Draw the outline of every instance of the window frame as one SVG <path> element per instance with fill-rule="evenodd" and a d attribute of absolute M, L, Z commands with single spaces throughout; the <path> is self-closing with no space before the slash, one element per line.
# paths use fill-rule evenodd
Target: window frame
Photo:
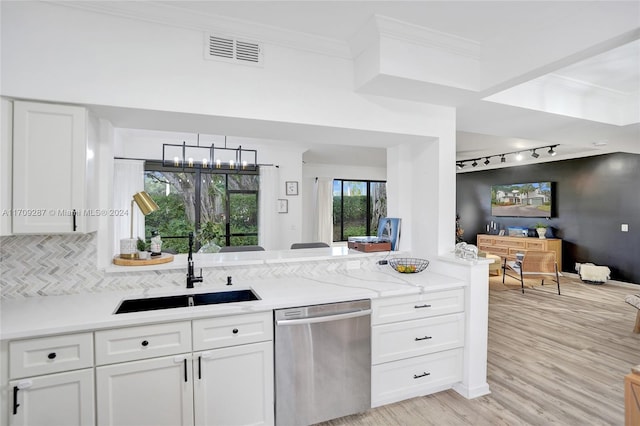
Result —
<path fill-rule="evenodd" d="M 371 223 L 370 219 L 371 213 L 371 183 L 384 183 L 386 192 L 386 180 L 353 179 L 347 178 L 334 178 L 332 182 L 340 181 L 340 222 L 340 240 L 334 240 L 334 242 L 343 242 L 349 240 L 344 238 L 344 182 L 361 182 L 366 183 L 366 210 L 365 214 L 367 219 L 365 224 L 366 236 L 371 235 Z"/>

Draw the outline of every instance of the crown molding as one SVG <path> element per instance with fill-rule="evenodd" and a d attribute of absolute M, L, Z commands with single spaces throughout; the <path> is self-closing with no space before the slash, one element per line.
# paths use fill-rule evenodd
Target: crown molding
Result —
<path fill-rule="evenodd" d="M 342 41 L 301 32 L 288 30 L 276 27 L 238 19 L 193 11 L 181 6 L 155 1 L 80 1 L 74 2 L 51 0 L 42 0 L 46 3 L 73 8 L 90 12 L 115 16 L 135 20 L 165 25 L 190 30 L 225 35 L 230 35 L 235 37 L 333 57 L 351 60 L 352 56 L 348 44 Z"/>

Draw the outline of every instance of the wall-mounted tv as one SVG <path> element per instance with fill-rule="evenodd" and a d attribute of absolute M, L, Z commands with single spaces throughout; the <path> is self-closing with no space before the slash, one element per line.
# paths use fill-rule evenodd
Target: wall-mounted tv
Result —
<path fill-rule="evenodd" d="M 552 182 L 543 182 L 522 183 L 501 185 L 492 185 L 491 190 L 491 212 L 492 216 L 531 217 L 552 217 L 553 213 L 554 191 Z"/>

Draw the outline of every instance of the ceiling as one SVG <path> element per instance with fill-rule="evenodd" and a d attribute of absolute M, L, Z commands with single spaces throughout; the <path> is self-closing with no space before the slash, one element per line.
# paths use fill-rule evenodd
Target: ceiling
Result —
<path fill-rule="evenodd" d="M 299 35 L 298 49 L 305 43 L 332 46 L 331 54 L 355 60 L 354 47 L 362 31 L 377 17 L 398 23 L 414 32 L 453 40 L 471 48 L 479 71 L 473 78 L 456 86 L 404 78 L 388 78 L 356 89 L 366 93 L 457 107 L 457 160 L 467 160 L 558 144 L 558 154 L 553 160 L 621 151 L 640 154 L 640 1 L 513 1 L 190 1 L 177 1 L 113 2 L 77 2 L 74 6 L 107 13 L 115 13 L 175 25 L 192 25 L 196 22 L 206 22 L 273 43 Z M 317 145 L 306 156 L 325 160 L 334 148 Z M 384 149 L 373 149 L 367 161 L 384 157 Z M 480 165 L 477 169 L 512 165 L 511 159 L 505 164 Z M 551 161 L 550 157 L 542 155 L 537 160 L 527 157 L 529 161 Z M 344 158 L 346 147 L 338 153 Z"/>

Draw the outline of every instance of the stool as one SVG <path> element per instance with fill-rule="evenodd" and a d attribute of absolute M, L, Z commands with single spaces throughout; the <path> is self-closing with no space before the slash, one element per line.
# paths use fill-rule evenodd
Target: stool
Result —
<path fill-rule="evenodd" d="M 488 259 L 492 259 L 493 263 L 489 264 L 489 274 L 492 275 L 500 276 L 501 275 L 502 263 L 500 256 L 489 254 L 488 253 L 484 256 Z"/>
<path fill-rule="evenodd" d="M 638 309 L 638 314 L 637 312 L 635 326 L 633 332 L 636 333 L 640 333 L 640 294 L 636 295 L 629 295 L 625 297 L 625 302 L 633 306 Z"/>

